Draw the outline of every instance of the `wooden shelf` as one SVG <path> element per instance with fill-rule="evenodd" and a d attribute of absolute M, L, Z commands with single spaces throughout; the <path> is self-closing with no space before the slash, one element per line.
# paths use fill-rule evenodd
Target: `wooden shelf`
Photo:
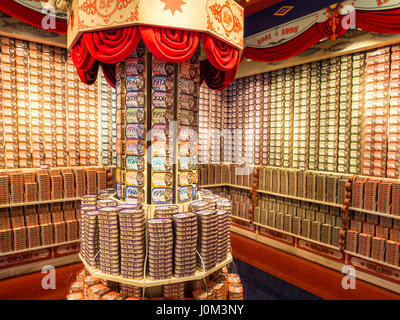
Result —
<path fill-rule="evenodd" d="M 257 192 L 270 195 L 286 198 L 288 198 L 301 201 L 314 203 L 322 205 L 324 205 L 341 208 L 342 206 L 342 204 L 333 203 L 322 201 L 317 200 L 313 199 L 305 198 L 289 195 L 282 194 L 278 193 L 271 192 L 269 191 L 265 191 L 257 189 Z"/>
<path fill-rule="evenodd" d="M 218 264 L 212 269 L 205 272 L 198 270 L 194 276 L 178 278 L 174 277 L 168 279 L 158 280 L 153 280 L 146 278 L 139 280 L 130 279 L 124 278 L 120 276 L 109 275 L 102 272 L 98 269 L 90 267 L 79 253 L 79 256 L 86 268 L 92 276 L 106 280 L 112 281 L 145 288 L 146 287 L 154 287 L 158 286 L 171 284 L 184 282 L 196 280 L 200 280 L 217 271 L 232 262 L 232 255 L 228 252 L 228 258 L 223 262 Z"/>
<path fill-rule="evenodd" d="M 250 223 L 250 219 L 248 219 L 236 216 L 231 215 L 231 219 L 235 219 L 249 223 Z"/>
<path fill-rule="evenodd" d="M 373 258 L 364 256 L 357 253 L 354 253 L 347 250 L 344 251 L 344 252 L 349 255 L 355 257 L 365 260 L 381 265 L 394 269 L 400 271 L 400 267 L 395 265 L 390 264 L 386 262 L 374 259 Z"/>
<path fill-rule="evenodd" d="M 348 208 L 352 211 L 362 212 L 365 213 L 370 214 L 377 215 L 389 218 L 400 220 L 400 216 L 388 214 L 382 213 L 375 211 L 371 211 L 363 209 L 352 207 Z"/>
<path fill-rule="evenodd" d="M 4 204 L 0 205 L 0 208 L 5 208 L 16 207 L 27 206 L 45 204 L 56 203 L 65 202 L 76 201 L 81 200 L 81 197 L 77 197 L 77 198 L 62 199 L 50 200 L 42 201 L 28 202 L 16 203 Z"/>
<path fill-rule="evenodd" d="M 332 249 L 339 251 L 340 249 L 337 247 L 318 241 L 308 238 L 289 232 L 279 229 L 278 229 L 263 225 L 259 223 L 253 222 L 254 225 L 267 229 L 285 234 L 302 240 L 307 241 Z"/>
<path fill-rule="evenodd" d="M 80 242 L 79 238 L 78 240 L 69 241 L 60 243 L 56 243 L 48 245 L 35 247 L 34 248 L 30 248 L 14 251 L 12 251 L 4 253 L 0 253 L 0 257 L 9 256 L 7 255 L 12 255 L 29 252 L 44 249 L 59 246 L 71 244 Z"/>
<path fill-rule="evenodd" d="M 230 187 L 242 189 L 247 190 L 251 190 L 251 187 L 248 187 L 236 185 L 224 183 L 225 184 L 220 184 L 204 185 L 199 185 L 199 188 L 206 188 L 223 187 Z"/>

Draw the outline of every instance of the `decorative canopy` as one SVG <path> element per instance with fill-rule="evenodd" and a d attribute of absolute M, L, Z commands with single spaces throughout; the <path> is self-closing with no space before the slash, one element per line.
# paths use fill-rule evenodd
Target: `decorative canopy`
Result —
<path fill-rule="evenodd" d="M 180 63 L 188 60 L 196 51 L 201 40 L 208 60 L 202 62 L 201 71 L 201 79 L 215 90 L 221 90 L 234 80 L 239 62 L 239 54 L 243 44 L 243 25 L 244 17 L 243 8 L 232 0 L 126 0 L 122 1 L 112 0 L 73 0 L 68 22 L 68 45 L 71 50 L 72 58 L 82 81 L 91 85 L 96 79 L 100 65 L 107 80 L 111 85 L 115 87 L 115 64 L 127 58 L 142 39 L 148 48 L 158 59 L 169 62 Z"/>
<path fill-rule="evenodd" d="M 384 33 L 400 33 L 400 0 L 348 0 L 342 1 L 322 0 L 301 1 L 297 0 L 293 1 L 284 0 L 280 3 L 249 16 L 245 20 L 245 47 L 242 57 L 258 61 L 271 62 L 284 60 L 296 55 L 324 39 L 329 38 L 333 40 L 343 35 L 349 28 L 358 28 L 366 31 Z"/>

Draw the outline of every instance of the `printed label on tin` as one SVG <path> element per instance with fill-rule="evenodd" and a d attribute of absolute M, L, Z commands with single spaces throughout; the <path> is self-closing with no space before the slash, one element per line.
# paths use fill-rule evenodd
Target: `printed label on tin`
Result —
<path fill-rule="evenodd" d="M 126 127 L 126 138 L 129 139 L 143 139 L 144 137 L 144 125 L 142 124 L 127 124 Z"/>
<path fill-rule="evenodd" d="M 157 173 L 153 173 L 152 176 L 152 187 L 171 187 L 173 183 L 173 177 L 172 173 L 168 172 L 159 172 Z"/>
<path fill-rule="evenodd" d="M 129 108 L 135 107 L 142 108 L 144 105 L 145 101 L 145 97 L 143 92 L 141 91 L 130 91 L 126 93 L 125 98 L 126 107 Z"/>
<path fill-rule="evenodd" d="M 151 147 L 152 155 L 156 157 L 165 157 L 167 154 L 167 147 L 168 149 L 167 141 L 159 140 L 161 141 L 153 141 Z"/>
<path fill-rule="evenodd" d="M 197 69 L 196 66 L 192 64 L 187 62 L 183 62 L 182 64 L 181 62 L 181 76 L 187 79 L 195 79 L 197 75 L 198 71 L 198 67 Z"/>
<path fill-rule="evenodd" d="M 144 187 L 144 175 L 142 171 L 127 171 L 125 177 L 126 175 L 126 179 L 125 180 L 127 185 L 132 186 Z"/>
<path fill-rule="evenodd" d="M 174 65 L 170 63 L 159 60 L 153 57 L 152 66 L 152 73 L 155 75 L 169 75 L 173 74 L 174 70 Z"/>
<path fill-rule="evenodd" d="M 191 157 L 179 157 L 179 163 L 178 161 L 179 169 L 180 170 L 188 170 L 192 169 L 192 165 L 193 165 Z"/>
<path fill-rule="evenodd" d="M 190 95 L 194 95 L 193 94 L 195 90 L 195 85 L 193 80 L 188 79 L 184 78 L 180 78 L 179 82 L 179 86 L 180 88 L 182 93 Z"/>
<path fill-rule="evenodd" d="M 193 150 L 193 143 L 189 141 L 190 142 L 180 142 L 179 145 L 179 156 L 190 156 L 191 154 L 191 150 Z"/>
<path fill-rule="evenodd" d="M 144 89 L 145 81 L 144 82 L 144 77 L 141 75 L 137 75 L 139 76 L 127 76 L 126 81 L 126 90 L 129 91 L 139 91 Z"/>
<path fill-rule="evenodd" d="M 152 128 L 152 139 L 153 141 L 162 140 L 167 140 L 168 128 L 168 126 L 163 124 L 154 124 Z"/>
<path fill-rule="evenodd" d="M 173 106 L 174 98 L 173 94 L 161 91 L 154 91 L 152 97 L 152 104 L 153 108 L 170 108 Z"/>
<path fill-rule="evenodd" d="M 193 109 L 195 105 L 195 101 L 193 96 L 185 94 L 181 94 L 179 97 L 179 104 L 181 108 L 181 109 L 192 110 L 194 110 Z"/>
<path fill-rule="evenodd" d="M 190 185 L 194 183 L 195 181 L 194 182 L 193 172 L 191 171 L 182 171 L 184 172 L 179 172 L 179 185 L 182 186 Z"/>
<path fill-rule="evenodd" d="M 152 82 L 152 87 L 154 91 L 172 92 L 173 86 L 173 78 L 171 77 L 159 75 L 153 75 Z"/>
<path fill-rule="evenodd" d="M 172 201 L 173 193 L 173 189 L 171 188 L 153 188 L 152 191 L 151 195 L 152 203 L 171 203 Z"/>
<path fill-rule="evenodd" d="M 152 120 L 153 124 L 167 124 L 172 120 L 173 116 L 172 109 L 154 108 L 152 114 Z"/>
<path fill-rule="evenodd" d="M 144 158 L 140 156 L 127 156 L 126 159 L 126 168 L 127 170 L 144 171 Z"/>
<path fill-rule="evenodd" d="M 144 199 L 144 189 L 139 187 L 131 186 L 126 186 L 126 201 L 129 202 L 129 200 L 137 200 L 137 203 L 143 203 Z"/>
<path fill-rule="evenodd" d="M 169 159 L 165 157 L 158 157 L 154 156 L 156 157 L 152 157 L 152 168 L 153 172 L 160 172 L 171 171 L 172 169 L 172 167 Z"/>
<path fill-rule="evenodd" d="M 118 183 L 116 183 L 116 196 L 118 199 L 122 199 L 122 186 Z"/>
<path fill-rule="evenodd" d="M 197 138 L 197 134 L 196 132 L 192 127 L 188 126 L 180 126 L 179 129 L 179 141 L 189 141 L 189 140 L 193 141 Z"/>
<path fill-rule="evenodd" d="M 129 155 L 144 155 L 144 142 L 141 140 L 127 140 L 126 143 L 126 154 Z"/>
<path fill-rule="evenodd" d="M 180 110 L 179 117 L 180 122 L 182 125 L 189 126 L 195 126 L 196 124 L 195 119 L 196 121 L 195 115 L 193 111 L 185 110 Z"/>
<path fill-rule="evenodd" d="M 127 59 L 125 64 L 126 68 L 126 74 L 129 75 L 139 75 L 143 74 L 145 66 L 144 65 L 144 60 L 140 58 L 130 58 L 132 59 Z"/>
<path fill-rule="evenodd" d="M 127 108 L 126 111 L 126 123 L 129 124 L 135 124 L 135 123 L 139 124 L 144 123 L 145 114 L 143 108 Z"/>
<path fill-rule="evenodd" d="M 187 186 L 184 186 L 179 188 L 178 194 L 178 198 L 179 202 L 186 202 L 192 200 L 193 196 L 193 186 L 191 185 Z"/>

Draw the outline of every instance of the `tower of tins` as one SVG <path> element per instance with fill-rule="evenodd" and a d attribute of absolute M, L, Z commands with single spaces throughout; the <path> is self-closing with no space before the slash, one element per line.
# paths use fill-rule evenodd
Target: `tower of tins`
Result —
<path fill-rule="evenodd" d="M 116 118 L 117 124 L 117 142 L 116 197 L 129 203 L 140 204 L 159 204 L 186 203 L 197 199 L 198 189 L 198 100 L 200 80 L 200 59 L 199 50 L 186 62 L 175 64 L 159 60 L 151 53 L 141 41 L 137 47 L 128 58 L 117 64 L 116 76 L 117 106 Z"/>
<path fill-rule="evenodd" d="M 91 274 L 106 279 L 136 286 L 149 287 L 201 279 L 232 261 L 229 251 L 230 241 L 230 201 L 206 190 L 199 192 L 198 147 L 198 104 L 201 78 L 215 89 L 222 89 L 234 80 L 243 43 L 243 9 L 233 0 L 123 0 L 73 0 L 69 14 L 68 35 L 68 47 L 81 80 L 88 84 L 94 84 L 100 66 L 108 82 L 116 88 L 116 155 L 116 184 L 114 193 L 110 190 L 98 195 L 88 195 L 82 198 L 81 249 L 80 256 Z M 209 61 L 200 62 L 200 42 Z"/>

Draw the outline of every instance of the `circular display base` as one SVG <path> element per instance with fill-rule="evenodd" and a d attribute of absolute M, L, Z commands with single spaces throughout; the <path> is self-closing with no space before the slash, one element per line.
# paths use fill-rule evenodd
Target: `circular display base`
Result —
<path fill-rule="evenodd" d="M 149 287 L 153 287 L 165 285 L 196 280 L 200 280 L 215 272 L 219 270 L 228 264 L 232 262 L 232 256 L 229 252 L 226 260 L 216 265 L 214 268 L 207 271 L 201 271 L 199 268 L 194 275 L 189 277 L 180 277 L 182 278 L 173 277 L 166 279 L 159 280 L 155 280 L 145 277 L 141 280 L 137 280 L 125 278 L 121 276 L 110 275 L 102 272 L 98 269 L 92 267 L 87 264 L 80 254 L 79 255 L 81 260 L 90 274 L 95 277 L 102 279 L 125 284 L 144 288 Z"/>

